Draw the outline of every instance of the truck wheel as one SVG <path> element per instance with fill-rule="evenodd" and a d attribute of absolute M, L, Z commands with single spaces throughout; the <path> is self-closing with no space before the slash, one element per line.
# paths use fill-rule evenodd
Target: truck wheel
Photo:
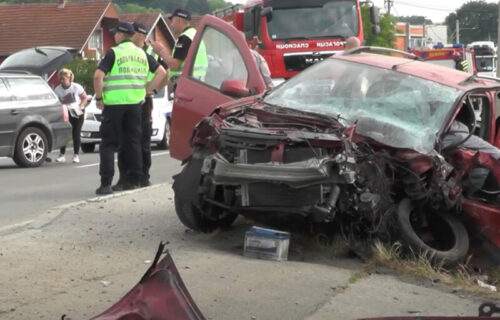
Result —
<path fill-rule="evenodd" d="M 409 199 L 404 199 L 399 204 L 397 210 L 397 223 L 400 232 L 400 236 L 404 246 L 416 254 L 427 254 L 434 263 L 443 263 L 447 265 L 452 265 L 463 261 L 469 249 L 469 238 L 466 229 L 461 221 L 451 215 L 447 214 L 433 212 L 429 214 L 420 211 L 415 208 Z"/>
<path fill-rule="evenodd" d="M 46 159 L 48 151 L 48 144 L 46 136 L 44 132 L 38 128 L 34 127 L 28 127 L 22 131 L 18 137 L 13 158 L 14 162 L 20 167 L 39 167 Z"/>
<path fill-rule="evenodd" d="M 95 144 L 93 143 L 82 143 L 81 146 L 81 150 L 85 153 L 93 153 L 95 150 Z"/>
<path fill-rule="evenodd" d="M 191 157 L 180 173 L 174 176 L 174 182 L 173 186 L 174 192 L 174 201 L 176 213 L 181 222 L 187 227 L 194 230 L 208 233 L 220 227 L 229 227 L 237 217 L 237 214 L 228 212 L 211 204 L 203 203 L 202 197 L 198 192 L 202 178 L 201 171 L 201 167 L 203 163 L 203 158 L 199 158 Z"/>

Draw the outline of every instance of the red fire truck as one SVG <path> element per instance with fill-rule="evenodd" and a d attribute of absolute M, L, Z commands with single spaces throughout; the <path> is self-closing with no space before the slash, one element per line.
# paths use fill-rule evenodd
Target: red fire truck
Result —
<path fill-rule="evenodd" d="M 422 49 L 412 50 L 410 52 L 420 57 L 425 61 L 436 64 L 452 68 L 455 68 L 455 57 L 458 56 L 462 59 L 467 61 L 468 66 L 468 70 L 465 71 L 472 74 L 476 74 L 477 72 L 476 65 L 474 57 L 474 51 L 470 49 L 466 48 L 461 44 L 455 44 L 453 45 L 440 47 L 431 49 L 427 48 Z"/>
<path fill-rule="evenodd" d="M 234 6 L 214 12 L 214 15 L 227 21 L 232 22 L 237 29 L 244 32 L 248 41 L 258 39 L 259 45 L 258 50 L 268 63 L 272 78 L 289 78 L 314 63 L 343 50 L 345 39 L 351 36 L 356 36 L 363 42 L 363 33 L 360 4 L 360 0 L 248 0 L 246 4 L 241 6 Z M 375 8 L 370 2 L 371 8 L 370 14 L 375 34 L 379 29 L 377 23 L 377 13 Z"/>

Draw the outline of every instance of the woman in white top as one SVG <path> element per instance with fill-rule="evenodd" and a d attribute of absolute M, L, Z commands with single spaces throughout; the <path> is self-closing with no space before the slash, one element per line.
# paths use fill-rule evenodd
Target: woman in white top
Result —
<path fill-rule="evenodd" d="M 69 116 L 69 121 L 72 126 L 72 133 L 74 153 L 73 158 L 73 163 L 80 163 L 79 155 L 79 151 L 81 143 L 80 134 L 84 119 L 84 108 L 87 102 L 87 96 L 83 87 L 79 84 L 73 82 L 74 76 L 71 70 L 64 68 L 58 72 L 58 76 L 60 84 L 54 90 L 60 100 L 67 108 Z M 65 156 L 66 146 L 60 148 L 60 154 L 56 161 L 59 162 L 66 162 Z"/>

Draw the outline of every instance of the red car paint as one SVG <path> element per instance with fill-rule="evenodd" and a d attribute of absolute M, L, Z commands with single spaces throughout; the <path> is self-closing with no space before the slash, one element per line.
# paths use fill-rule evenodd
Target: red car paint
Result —
<path fill-rule="evenodd" d="M 204 320 L 205 318 L 197 306 L 186 288 L 171 256 L 167 251 L 166 255 L 159 261 L 164 249 L 165 245 L 161 243 L 151 267 L 147 271 L 139 282 L 123 297 L 118 302 L 102 313 L 90 319 L 92 320 L 200 320 Z M 64 315 L 61 320 L 72 320 Z"/>
<path fill-rule="evenodd" d="M 212 112 L 220 105 L 216 112 L 221 116 L 219 121 L 232 109 L 258 100 L 265 89 L 265 85 L 251 56 L 244 38 L 237 30 L 227 23 L 214 17 L 207 16 L 202 19 L 198 34 L 194 40 L 192 48 L 196 48 L 198 43 L 205 28 L 216 28 L 230 37 L 237 47 L 248 71 L 247 87 L 253 96 L 238 100 L 222 93 L 220 89 L 211 87 L 188 76 L 195 52 L 190 50 L 184 70 L 178 84 L 173 110 L 173 120 L 171 134 L 171 156 L 180 160 L 187 160 L 191 153 L 190 139 L 193 135 L 193 128 L 196 123 Z M 500 84 L 493 80 L 482 78 L 471 78 L 469 74 L 448 68 L 423 62 L 405 60 L 391 56 L 363 53 L 358 54 L 340 55 L 330 58 L 387 69 L 425 79 L 458 89 L 464 92 L 479 92 L 486 97 L 485 110 L 485 118 L 481 119 L 483 125 L 489 125 L 489 131 L 482 138 L 496 147 L 500 147 L 500 129 L 496 119 L 500 116 L 497 112 L 496 97 L 500 89 Z M 472 218 L 478 226 L 478 230 L 483 230 L 486 237 L 500 249 L 500 206 L 496 204 L 487 204 L 471 199 L 466 199 L 463 206 L 465 213 Z M 475 165 L 481 164 L 492 169 L 496 178 L 500 183 L 500 165 L 488 155 L 480 152 L 460 149 L 453 165 L 460 169 L 459 176 L 465 176 L 466 172 Z M 412 156 L 403 152 L 402 159 L 410 162 L 412 168 L 417 172 L 424 172 L 429 166 L 429 162 L 423 157 Z M 195 145 L 206 141 L 197 140 L 209 135 L 198 132 L 191 142 Z M 280 156 L 279 148 L 273 152 L 273 159 L 279 160 Z M 454 188 L 451 192 L 460 192 Z"/>

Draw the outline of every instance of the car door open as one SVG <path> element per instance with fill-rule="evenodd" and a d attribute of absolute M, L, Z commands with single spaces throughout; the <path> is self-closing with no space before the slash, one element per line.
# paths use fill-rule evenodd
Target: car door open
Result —
<path fill-rule="evenodd" d="M 182 74 L 178 81 L 174 96 L 170 145 L 170 154 L 174 159 L 185 160 L 191 153 L 189 142 L 194 126 L 204 117 L 210 114 L 217 106 L 239 97 L 259 94 L 265 91 L 266 87 L 255 61 L 242 34 L 230 24 L 214 16 L 206 15 L 202 19 L 192 43 L 186 59 Z"/>

